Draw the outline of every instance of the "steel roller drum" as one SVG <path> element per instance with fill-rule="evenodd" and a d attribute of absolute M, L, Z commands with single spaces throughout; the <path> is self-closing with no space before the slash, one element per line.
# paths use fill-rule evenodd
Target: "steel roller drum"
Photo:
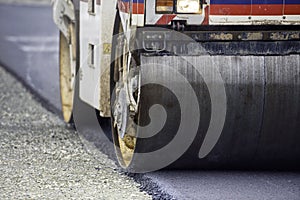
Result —
<path fill-rule="evenodd" d="M 265 55 L 257 56 L 253 55 L 243 56 L 223 55 L 181 56 L 142 56 L 141 61 L 141 88 L 138 136 L 142 136 L 137 141 L 135 155 L 142 154 L 133 158 L 135 166 L 143 166 L 143 171 L 150 171 L 157 167 L 182 168 L 187 169 L 191 168 L 206 169 L 300 169 L 300 119 L 300 56 L 296 54 L 280 56 Z M 171 147 L 166 151 L 160 151 L 166 147 Z M 195 96 L 198 102 L 191 101 Z M 162 161 L 169 158 L 169 163 Z M 199 109 L 199 116 L 195 113 Z M 181 127 L 185 127 L 179 134 Z"/>

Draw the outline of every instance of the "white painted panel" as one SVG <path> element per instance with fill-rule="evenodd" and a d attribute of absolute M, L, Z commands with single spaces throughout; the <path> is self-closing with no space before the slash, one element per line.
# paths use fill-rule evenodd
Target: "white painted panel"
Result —
<path fill-rule="evenodd" d="M 88 3 L 80 1 L 80 6 L 80 66 L 80 84 L 79 91 L 80 97 L 83 101 L 96 108 L 100 108 L 100 70 L 101 56 L 102 45 L 100 39 L 102 25 L 101 20 L 101 6 L 97 5 L 95 9 L 95 14 L 90 14 L 88 11 Z M 95 45 L 94 50 L 94 64 L 92 67 L 89 63 L 89 44 Z"/>
<path fill-rule="evenodd" d="M 241 24 L 250 25 L 251 23 L 251 19 L 249 19 L 249 16 L 238 16 L 220 15 L 210 15 L 209 18 L 209 24 L 212 25 L 226 25 L 237 24 Z"/>
<path fill-rule="evenodd" d="M 295 24 L 300 24 L 300 16 L 294 15 L 288 15 L 283 18 L 283 16 L 240 16 L 220 15 L 210 15 L 209 19 L 210 21 L 210 25 L 236 25 L 240 24 L 245 25 L 258 25 L 273 24 L 277 25 L 284 24 L 289 25 L 287 24 L 292 24 L 297 25 Z"/>

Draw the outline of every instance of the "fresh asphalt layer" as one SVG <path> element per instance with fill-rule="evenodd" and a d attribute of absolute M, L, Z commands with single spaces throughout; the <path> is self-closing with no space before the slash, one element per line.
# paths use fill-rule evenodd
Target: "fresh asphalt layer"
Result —
<path fill-rule="evenodd" d="M 11 195 L 30 194 L 34 197 L 39 198 L 38 188 L 47 194 L 43 197 L 50 197 L 62 188 L 63 192 L 56 195 L 63 195 L 70 199 L 73 191 L 90 184 L 97 185 L 93 189 L 79 190 L 77 194 L 82 197 L 93 196 L 95 190 L 112 193 L 114 186 L 104 191 L 100 181 L 103 177 L 94 174 L 93 168 L 98 168 L 102 161 L 95 161 L 90 157 L 83 167 L 79 158 L 80 169 L 75 169 L 63 171 L 64 166 L 68 169 L 72 164 L 64 164 L 53 159 L 60 156 L 72 159 L 73 149 L 68 149 L 69 144 L 76 144 L 76 155 L 83 159 L 92 155 L 81 150 L 81 144 L 73 130 L 67 129 L 59 119 L 41 107 L 40 102 L 49 109 L 55 111 L 59 116 L 60 102 L 58 80 L 58 31 L 52 21 L 50 4 L 18 4 L 14 5 L 6 4 L 0 4 L 0 62 L 5 68 L 16 76 L 42 101 L 37 102 L 30 97 L 23 99 L 17 94 L 29 96 L 28 91 L 21 89 L 21 93 L 17 90 L 10 90 L 20 83 L 11 80 L 5 71 L 1 70 L 1 76 L 6 77 L 1 79 L 1 109 L 1 126 L 0 130 L 1 136 L 1 173 L 6 174 L 1 176 L 1 182 L 0 193 L 14 191 L 22 189 L 21 193 L 11 193 Z M 142 189 L 151 193 L 153 198 L 198 199 L 300 199 L 300 174 L 296 172 L 249 172 L 227 171 L 168 171 L 167 170 L 139 175 L 128 175 L 126 179 L 121 172 L 121 181 L 116 177 L 121 187 L 115 186 L 121 190 L 130 190 L 122 186 L 122 180 L 128 180 L 133 185 L 131 177 L 141 184 Z M 97 156 L 105 154 L 114 161 L 112 144 L 107 140 L 101 144 L 97 145 L 99 152 Z M 50 156 L 41 157 L 44 163 L 35 158 L 35 152 L 40 150 L 49 144 L 49 148 L 44 149 Z M 58 166 L 54 171 L 60 178 L 53 173 L 50 178 L 43 177 L 53 167 L 54 163 Z M 25 113 L 15 120 L 13 112 L 20 113 L 24 105 Z M 62 146 L 66 145 L 68 150 L 51 144 L 62 140 Z M 107 160 L 104 169 L 114 166 L 115 162 Z M 32 114 L 34 119 L 30 120 L 31 110 L 36 110 L 35 103 L 39 113 Z M 85 170 L 91 175 L 86 176 L 77 176 Z M 80 181 L 75 187 L 70 176 Z M 33 145 L 26 145 L 26 141 L 34 140 Z M 9 80 L 14 84 L 2 84 Z M 34 148 L 35 141 L 39 145 L 36 150 Z M 31 131 L 30 126 L 39 127 Z M 25 108 L 30 103 L 30 109 Z M 115 196 L 105 196 L 110 199 Z M 50 139 L 54 133 L 54 140 Z M 17 149 L 13 149 L 16 142 Z M 16 181 L 14 186 L 11 181 Z M 12 166 L 11 170 L 6 166 Z M 65 185 L 60 186 L 62 181 Z M 142 192 L 137 195 L 144 195 Z M 71 192 L 67 190 L 73 188 Z M 35 118 L 38 114 L 39 119 Z M 31 155 L 27 157 L 23 155 Z"/>

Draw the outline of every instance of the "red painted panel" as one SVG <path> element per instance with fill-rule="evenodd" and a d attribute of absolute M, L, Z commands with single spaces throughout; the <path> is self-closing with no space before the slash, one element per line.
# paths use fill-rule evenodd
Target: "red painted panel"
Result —
<path fill-rule="evenodd" d="M 284 11 L 285 16 L 286 15 L 300 15 L 300 4 L 291 4 L 287 5 L 286 3 Z"/>
<path fill-rule="evenodd" d="M 279 4 L 269 4 L 241 5 L 243 4 L 237 5 L 230 4 L 226 4 L 224 5 L 211 5 L 210 8 L 210 15 L 239 15 L 243 16 L 254 15 L 254 16 L 261 15 L 259 16 L 268 15 L 283 15 L 283 5 Z M 294 13 L 298 12 L 299 13 L 300 8 L 294 5 L 288 5 L 286 11 L 290 13 Z"/>
<path fill-rule="evenodd" d="M 251 11 L 251 5 L 241 5 L 225 4 L 217 5 L 215 4 L 210 6 L 210 15 L 250 15 Z"/>
<path fill-rule="evenodd" d="M 283 5 L 281 4 L 256 4 L 252 5 L 252 15 L 283 15 Z"/>

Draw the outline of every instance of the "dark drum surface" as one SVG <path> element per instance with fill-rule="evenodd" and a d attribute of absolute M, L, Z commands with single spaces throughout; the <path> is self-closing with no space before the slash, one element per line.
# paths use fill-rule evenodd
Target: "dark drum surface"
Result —
<path fill-rule="evenodd" d="M 182 139 L 183 143 L 178 143 L 177 147 L 182 150 L 182 157 L 168 167 L 174 168 L 229 169 L 299 169 L 300 145 L 300 55 L 274 56 L 210 56 L 205 55 L 201 56 L 189 57 L 170 56 L 152 57 L 143 56 L 141 69 L 142 73 L 142 86 L 139 125 L 144 126 L 151 124 L 151 120 L 149 116 L 149 109 L 154 105 L 160 104 L 165 110 L 166 116 L 162 113 L 154 116 L 161 119 L 155 121 L 165 121 L 163 128 L 157 133 L 148 138 L 143 138 L 138 140 L 136 152 L 141 153 L 156 151 L 172 143 L 181 125 L 186 122 L 187 128 Z M 208 134 L 217 136 L 216 143 L 205 157 L 199 158 L 199 152 L 204 142 L 206 137 L 213 139 Z M 200 118 L 195 138 L 191 130 L 197 117 L 192 113 L 198 107 L 200 111 Z M 191 100 L 193 95 L 197 97 L 198 105 L 192 104 Z M 192 141 L 188 148 L 185 140 L 190 137 Z M 161 82 L 159 77 L 166 82 L 171 82 L 168 87 Z M 179 90 L 182 97 L 178 99 L 176 94 Z M 190 86 L 195 94 L 188 93 Z M 187 110 L 191 112 L 191 116 L 184 114 Z M 185 77 L 186 81 L 182 81 L 179 76 Z M 222 128 L 218 136 L 218 126 Z M 220 126 L 223 117 L 224 127 Z M 168 153 L 172 156 L 172 149 Z M 226 93 L 221 93 L 223 88 Z"/>

